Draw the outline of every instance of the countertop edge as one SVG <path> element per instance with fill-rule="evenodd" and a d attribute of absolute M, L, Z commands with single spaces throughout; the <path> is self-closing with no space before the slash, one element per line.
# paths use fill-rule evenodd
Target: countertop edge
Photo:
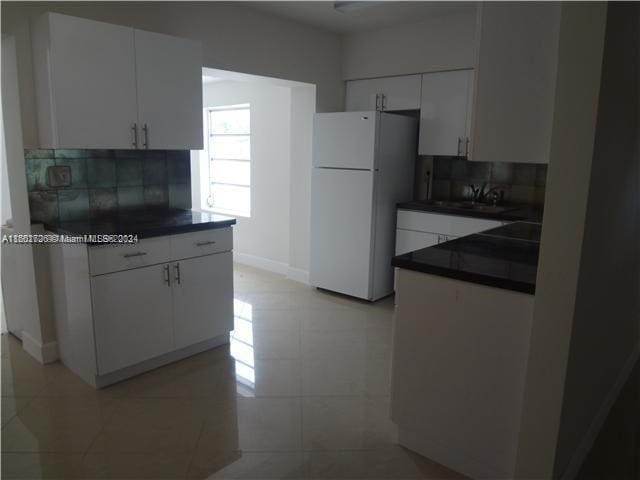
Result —
<path fill-rule="evenodd" d="M 531 295 L 535 295 L 536 285 L 527 283 L 510 280 L 469 272 L 430 265 L 420 264 L 397 258 L 392 259 L 392 266 L 404 269 L 448 278 L 465 282 L 503 289 Z"/>
<path fill-rule="evenodd" d="M 521 214 L 519 215 L 513 212 L 521 211 L 523 209 L 518 209 L 501 213 L 496 213 L 484 212 L 480 210 L 451 208 L 434 205 L 415 205 L 410 202 L 396 203 L 396 210 L 407 210 L 419 212 L 424 212 L 445 215 L 450 215 L 464 217 L 477 218 L 500 221 L 528 221 L 540 223 L 540 219 L 536 216 L 525 215 Z"/>
<path fill-rule="evenodd" d="M 100 235 L 120 235 L 118 234 L 136 235 L 140 238 L 150 238 L 162 236 L 193 232 L 216 229 L 229 227 L 237 223 L 235 218 L 226 220 L 188 225 L 167 226 L 144 229 L 141 233 L 131 232 L 105 233 Z M 57 234 L 74 236 L 81 235 L 90 235 L 93 233 L 73 231 L 53 224 L 45 222 L 36 222 L 43 225 L 44 229 Z"/>

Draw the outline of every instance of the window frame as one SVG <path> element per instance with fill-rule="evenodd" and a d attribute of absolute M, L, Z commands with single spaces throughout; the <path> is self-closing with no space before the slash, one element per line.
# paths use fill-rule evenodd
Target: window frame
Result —
<path fill-rule="evenodd" d="M 251 216 L 251 164 L 252 160 L 251 143 L 252 130 L 251 125 L 251 103 L 242 103 L 240 104 L 232 104 L 205 108 L 207 125 L 206 138 L 206 156 L 207 164 L 206 168 L 207 178 L 207 189 L 206 196 L 203 196 L 204 207 L 210 211 L 227 215 L 250 218 Z M 249 141 L 249 159 L 227 158 L 214 158 L 211 149 L 211 138 L 216 136 L 221 137 L 232 137 L 234 136 L 247 137 Z M 232 111 L 249 110 L 249 126 L 248 133 L 213 133 L 212 122 L 212 113 L 217 112 Z M 249 164 L 249 180 L 248 185 L 244 185 L 226 182 L 213 181 L 213 163 L 216 161 L 239 162 Z M 214 185 L 223 185 L 233 187 L 247 189 L 249 200 L 247 210 L 238 210 L 228 209 L 218 205 L 213 202 L 213 189 Z"/>

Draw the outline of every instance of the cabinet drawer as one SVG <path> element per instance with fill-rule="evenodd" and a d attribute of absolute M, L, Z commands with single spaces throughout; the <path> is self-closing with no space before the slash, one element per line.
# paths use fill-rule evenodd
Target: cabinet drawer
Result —
<path fill-rule="evenodd" d="M 188 258 L 232 250 L 233 245 L 232 228 L 223 228 L 219 229 L 207 230 L 176 235 L 171 237 L 171 256 L 173 260 Z"/>
<path fill-rule="evenodd" d="M 503 225 L 502 221 L 452 215 L 448 215 L 414 211 L 410 210 L 398 210 L 397 223 L 397 229 L 413 230 L 423 232 L 437 233 L 452 236 L 463 236 L 479 232 Z"/>
<path fill-rule="evenodd" d="M 417 231 L 421 232 L 442 233 L 450 233 L 451 225 L 451 216 L 445 215 L 435 214 L 410 210 L 398 210 L 397 217 L 397 228 L 400 229 Z"/>
<path fill-rule="evenodd" d="M 410 230 L 396 229 L 396 249 L 395 254 L 399 255 L 435 245 L 439 243 L 440 239 L 438 234 Z"/>
<path fill-rule="evenodd" d="M 479 233 L 492 228 L 498 227 L 502 225 L 502 221 L 467 217 L 454 216 L 452 219 L 449 232 L 442 232 L 449 236 L 455 236 L 457 237 L 469 235 L 475 233 Z"/>
<path fill-rule="evenodd" d="M 165 237 L 144 239 L 135 244 L 89 246 L 89 256 L 90 274 L 93 276 L 101 274 L 146 266 L 169 261 L 171 251 L 169 238 Z"/>

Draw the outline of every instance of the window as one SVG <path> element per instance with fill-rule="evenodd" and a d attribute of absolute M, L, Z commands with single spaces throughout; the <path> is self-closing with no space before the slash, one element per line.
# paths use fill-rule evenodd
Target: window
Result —
<path fill-rule="evenodd" d="M 250 217 L 250 162 L 251 158 L 250 137 L 250 104 L 242 104 L 211 108 L 207 109 L 208 133 L 207 151 L 208 155 L 209 179 L 209 187 L 208 196 L 206 201 L 209 208 L 217 212 Z"/>

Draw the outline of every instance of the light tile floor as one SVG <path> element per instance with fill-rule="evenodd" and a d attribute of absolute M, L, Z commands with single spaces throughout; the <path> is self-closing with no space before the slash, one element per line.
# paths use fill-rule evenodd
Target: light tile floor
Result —
<path fill-rule="evenodd" d="M 462 476 L 394 444 L 394 427 L 389 418 L 392 298 L 373 304 L 321 292 L 273 274 L 235 265 L 235 328 L 230 346 L 218 348 L 98 391 L 92 389 L 58 363 L 42 367 L 24 352 L 16 338 L 2 336 L 2 478 L 183 478 L 270 479 L 277 478 L 456 479 Z"/>
<path fill-rule="evenodd" d="M 42 366 L 24 352 L 16 338 L 2 335 L 2 446 L 2 478 L 226 479 L 438 479 L 458 479 L 462 476 L 394 444 L 394 427 L 389 418 L 389 398 L 392 298 L 373 304 L 321 292 L 269 273 L 235 265 L 235 329 L 230 347 L 218 348 L 96 392 L 59 363 Z M 638 364 L 577 478 L 581 480 L 640 480 L 640 368 Z"/>

